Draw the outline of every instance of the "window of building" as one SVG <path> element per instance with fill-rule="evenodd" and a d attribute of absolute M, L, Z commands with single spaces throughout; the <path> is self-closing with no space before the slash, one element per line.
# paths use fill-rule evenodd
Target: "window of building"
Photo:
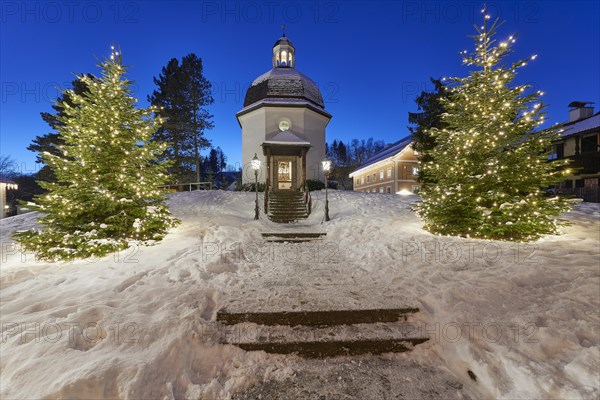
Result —
<path fill-rule="evenodd" d="M 287 65 L 287 53 L 284 49 L 281 53 L 282 65 L 285 66 Z"/>
<path fill-rule="evenodd" d="M 577 188 L 581 188 L 585 187 L 585 180 L 583 179 L 579 179 L 575 180 L 575 187 Z"/>
<path fill-rule="evenodd" d="M 387 194 L 391 194 L 391 188 L 389 185 L 387 188 Z"/>
<path fill-rule="evenodd" d="M 384 193 L 384 188 L 382 187 L 379 188 L 379 193 Z"/>
<path fill-rule="evenodd" d="M 384 172 L 382 169 L 379 173 L 379 179 L 382 180 L 384 179 Z"/>
<path fill-rule="evenodd" d="M 552 146 L 552 148 L 551 152 L 548 157 L 549 160 L 555 160 L 564 158 L 564 145 L 563 143 L 559 143 Z"/>
<path fill-rule="evenodd" d="M 391 178 L 392 176 L 392 170 L 393 169 L 389 168 L 387 170 L 387 178 Z"/>
<path fill-rule="evenodd" d="M 564 182 L 564 186 L 566 189 L 570 189 L 573 188 L 573 182 L 572 180 L 568 180 Z"/>
<path fill-rule="evenodd" d="M 413 176 L 418 176 L 419 172 L 419 167 L 415 166 L 412 168 L 412 172 Z"/>
<path fill-rule="evenodd" d="M 376 180 L 376 173 L 373 173 L 372 176 L 373 182 L 377 181 Z"/>
<path fill-rule="evenodd" d="M 419 193 L 420 189 L 420 186 L 418 185 L 413 185 L 412 188 L 412 192 L 416 194 Z"/>
<path fill-rule="evenodd" d="M 356 178 L 356 183 L 357 187 L 359 184 L 359 180 L 360 179 Z"/>
<path fill-rule="evenodd" d="M 594 134 L 590 135 L 587 135 L 582 137 L 581 144 L 581 152 L 584 153 L 598 152 L 600 149 L 598 145 L 598 134 Z"/>
<path fill-rule="evenodd" d="M 367 177 L 367 183 L 371 182 L 370 181 L 370 175 L 367 175 L 366 179 Z"/>
<path fill-rule="evenodd" d="M 361 184 L 364 184 L 364 177 L 365 176 L 361 177 Z"/>

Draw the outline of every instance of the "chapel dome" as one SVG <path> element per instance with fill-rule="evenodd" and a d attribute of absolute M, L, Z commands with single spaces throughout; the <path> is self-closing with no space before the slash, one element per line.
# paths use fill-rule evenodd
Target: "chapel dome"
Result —
<path fill-rule="evenodd" d="M 273 46 L 273 48 L 281 44 L 286 44 L 290 46 L 294 47 L 293 44 L 289 38 L 283 34 L 283 36 L 278 39 Z"/>
<path fill-rule="evenodd" d="M 245 107 L 260 101 L 294 102 L 307 101 L 319 107 L 324 109 L 324 102 L 320 91 L 316 83 L 308 77 L 295 69 L 296 63 L 296 59 L 295 48 L 292 42 L 284 34 L 277 40 L 273 46 L 272 69 L 255 79 L 251 86 L 247 90 L 244 102 Z"/>
<path fill-rule="evenodd" d="M 298 71 L 292 67 L 276 67 L 256 78 L 247 91 L 244 102 L 244 107 L 262 100 L 275 100 L 295 102 L 302 100 L 308 101 L 321 108 L 324 108 L 324 102 L 320 91 L 316 83 L 311 79 Z"/>

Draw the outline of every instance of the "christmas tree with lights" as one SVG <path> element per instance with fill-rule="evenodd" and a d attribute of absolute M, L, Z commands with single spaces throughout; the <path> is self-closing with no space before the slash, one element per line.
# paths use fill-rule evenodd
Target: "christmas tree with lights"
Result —
<path fill-rule="evenodd" d="M 150 141 L 162 121 L 153 117 L 154 109 L 136 109 L 137 100 L 132 96 L 131 83 L 125 76 L 126 69 L 122 64 L 120 54 L 113 49 L 110 59 L 101 63 L 102 73 L 100 78 L 92 79 L 87 75 L 78 76 L 89 89 L 81 95 L 69 90 L 63 98 L 70 98 L 73 104 L 66 102 L 59 104 L 66 111 L 59 118 L 60 152 L 43 154 L 43 159 L 56 175 L 56 182 L 39 182 L 49 192 L 35 199 L 36 204 L 30 207 L 44 214 L 39 220 L 44 229 L 16 232 L 16 239 L 25 251 L 34 251 L 39 258 L 46 260 L 66 260 L 98 256 L 125 249 L 133 243 L 149 244 L 162 238 L 178 222 L 170 214 L 165 204 L 164 192 L 157 187 L 165 183 L 167 165 L 156 161 L 166 145 Z"/>
<path fill-rule="evenodd" d="M 434 136 L 437 145 L 430 154 L 431 160 L 422 166 L 435 184 L 425 186 L 421 193 L 424 201 L 418 205 L 417 211 L 424 220 L 426 229 L 435 234 L 464 236 L 474 238 L 519 241 L 533 240 L 544 234 L 556 233 L 559 224 L 557 217 L 569 208 L 569 200 L 547 196 L 542 189 L 561 180 L 570 173 L 565 166 L 569 160 L 548 161 L 548 156 L 552 141 L 561 133 L 556 130 L 536 130 L 544 121 L 544 107 L 538 98 L 544 93 L 531 91 L 530 86 L 513 84 L 517 70 L 536 58 L 536 55 L 509 64 L 505 58 L 513 52 L 514 36 L 498 43 L 494 38 L 500 24 L 497 19 L 490 24 L 490 17 L 483 8 L 484 21 L 482 26 L 476 27 L 478 34 L 474 36 L 476 47 L 473 53 L 462 52 L 463 63 L 473 69 L 467 77 L 449 79 L 450 97 L 441 99 L 444 110 L 442 118 L 445 125 L 442 129 L 432 128 L 428 133 Z"/>

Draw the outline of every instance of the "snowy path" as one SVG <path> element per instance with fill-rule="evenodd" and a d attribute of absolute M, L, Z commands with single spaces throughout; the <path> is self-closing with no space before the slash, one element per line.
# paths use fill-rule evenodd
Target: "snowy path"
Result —
<path fill-rule="evenodd" d="M 1 220 L 2 260 L 0 271 L 2 338 L 0 345 L 0 398 L 76 397 L 81 398 L 226 398 L 237 392 L 268 394 L 291 382 L 291 393 L 315 393 L 308 382 L 336 397 L 360 398 L 361 386 L 376 398 L 390 398 L 405 377 L 415 383 L 401 395 L 421 394 L 418 369 L 433 371 L 428 385 L 443 397 L 460 394 L 474 398 L 590 398 L 599 396 L 600 350 L 600 207 L 587 203 L 565 216 L 573 223 L 562 236 L 544 238 L 531 246 L 431 236 L 420 228 L 420 221 L 409 209 L 415 198 L 330 191 L 331 223 L 321 224 L 324 193 L 316 193 L 313 214 L 301 224 L 302 231 L 328 232 L 325 241 L 293 245 L 265 243 L 260 233 L 293 229 L 264 220 L 252 221 L 254 194 L 213 191 L 174 194 L 169 205 L 182 224 L 158 246 L 128 250 L 99 260 L 62 264 L 37 263 L 29 253 L 23 259 L 9 239 L 12 231 L 34 225 L 34 214 Z M 433 338 L 408 354 L 359 359 L 370 368 L 353 368 L 352 360 L 307 362 L 296 357 L 246 353 L 234 347 L 219 345 L 214 322 L 216 311 L 222 307 L 244 310 L 396 307 L 415 306 L 422 310 L 412 320 Z M 476 384 L 466 373 L 470 369 L 477 377 Z M 346 375 L 358 383 L 344 380 Z"/>
<path fill-rule="evenodd" d="M 366 357 L 344 358 L 333 360 L 293 360 L 290 364 L 290 368 L 296 371 L 295 375 L 283 381 L 272 380 L 235 395 L 234 400 L 249 399 L 274 400 L 345 399 L 378 400 L 401 399 L 439 400 L 468 399 L 462 392 L 463 385 L 451 377 L 448 372 L 436 367 L 430 367 L 431 360 L 415 360 L 402 355 L 389 355 L 380 357 Z"/>

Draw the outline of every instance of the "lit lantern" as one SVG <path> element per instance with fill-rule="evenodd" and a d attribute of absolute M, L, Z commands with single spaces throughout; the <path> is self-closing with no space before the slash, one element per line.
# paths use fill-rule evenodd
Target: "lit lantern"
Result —
<path fill-rule="evenodd" d="M 254 156 L 254 157 L 251 161 L 252 170 L 257 171 L 260 169 L 261 164 L 261 160 L 259 159 L 258 158 L 256 152 Z"/>

